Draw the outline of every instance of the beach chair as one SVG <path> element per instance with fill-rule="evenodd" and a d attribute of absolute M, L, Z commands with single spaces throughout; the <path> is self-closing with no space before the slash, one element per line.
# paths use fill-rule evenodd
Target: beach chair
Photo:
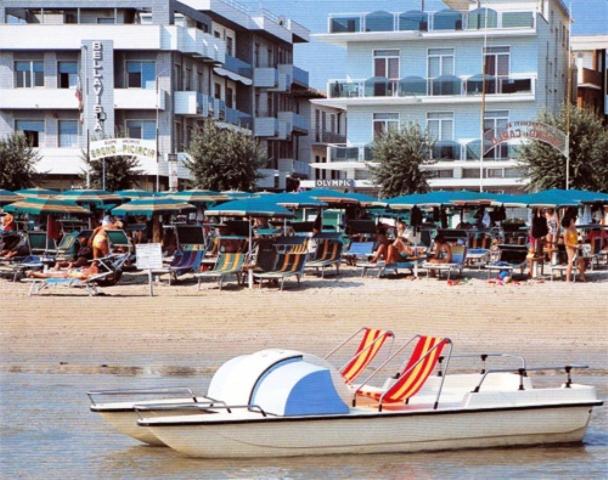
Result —
<path fill-rule="evenodd" d="M 342 242 L 338 240 L 324 239 L 318 245 L 316 251 L 315 259 L 307 263 L 307 268 L 314 268 L 317 273 L 320 269 L 322 278 L 324 278 L 325 269 L 335 265 L 337 277 L 339 274 L 339 267 L 341 262 Z"/>
<path fill-rule="evenodd" d="M 518 269 L 523 276 L 527 263 L 528 248 L 524 245 L 499 245 L 498 247 L 500 252 L 498 260 L 485 266 L 489 279 L 493 272 L 506 271 L 512 272 Z"/>
<path fill-rule="evenodd" d="M 39 232 L 29 232 L 27 233 L 30 251 L 30 255 L 43 255 L 51 253 L 55 253 L 56 249 L 56 244 L 55 240 L 51 239 L 47 239 L 47 235 L 46 232 L 41 231 Z"/>
<path fill-rule="evenodd" d="M 276 260 L 274 269 L 272 271 L 262 272 L 253 272 L 253 277 L 259 280 L 259 284 L 261 289 L 264 280 L 273 280 L 280 281 L 280 289 L 283 290 L 284 282 L 285 279 L 290 277 L 295 276 L 299 285 L 303 274 L 306 262 L 307 254 L 278 254 Z"/>
<path fill-rule="evenodd" d="M 120 230 L 106 230 L 107 235 L 108 239 L 109 249 L 111 253 L 124 253 L 132 251 L 132 245 L 127 234 L 124 230 Z"/>
<path fill-rule="evenodd" d="M 111 255 L 98 259 L 101 272 L 84 280 L 75 278 L 58 278 L 36 279 L 31 280 L 29 296 L 40 294 L 41 291 L 56 286 L 61 286 L 69 288 L 78 287 L 84 288 L 90 296 L 102 294 L 100 287 L 105 287 L 115 285 L 120 279 L 122 275 L 122 269 L 130 254 L 111 254 Z"/>
<path fill-rule="evenodd" d="M 462 272 L 464 267 L 466 257 L 467 249 L 464 245 L 455 244 L 451 246 L 452 252 L 452 261 L 449 263 L 436 263 L 426 262 L 421 265 L 427 272 L 434 271 L 438 272 L 439 277 L 442 272 L 447 272 L 447 280 L 450 281 L 452 272 L 458 272 L 458 274 L 462 276 Z"/>
<path fill-rule="evenodd" d="M 384 404 L 407 404 L 411 398 L 420 390 L 437 365 L 443 349 L 449 345 L 449 352 L 445 366 L 447 370 L 453 344 L 450 339 L 430 336 L 416 335 L 387 359 L 355 389 L 353 400 L 353 407 L 356 406 L 357 397 L 365 397 L 378 403 L 378 408 L 381 412 Z M 368 381 L 379 371 L 417 339 L 414 349 L 408 360 L 395 376 L 388 379 L 383 388 L 379 388 L 368 385 Z M 444 376 L 442 376 L 441 385 L 434 406 L 435 410 L 438 405 L 438 399 L 442 388 Z"/>
<path fill-rule="evenodd" d="M 63 236 L 57 247 L 55 259 L 58 261 L 69 261 L 74 260 L 77 253 L 79 247 L 77 239 L 78 239 L 80 235 L 78 231 L 74 231 L 69 233 L 63 235 Z"/>
<path fill-rule="evenodd" d="M 171 263 L 167 268 L 160 270 L 154 270 L 152 274 L 156 275 L 169 274 L 169 284 L 170 286 L 173 280 L 177 281 L 178 277 L 190 272 L 198 273 L 205 254 L 205 249 L 203 244 L 183 244 L 180 251 L 175 254 Z"/>
<path fill-rule="evenodd" d="M 243 268 L 247 255 L 244 253 L 224 253 L 219 256 L 212 270 L 200 273 L 194 275 L 197 280 L 197 289 L 200 291 L 201 281 L 206 278 L 217 278 L 219 283 L 219 289 L 222 289 L 224 279 L 231 275 L 235 275 L 237 279 L 237 283 L 241 284 L 241 276 L 243 272 Z"/>
<path fill-rule="evenodd" d="M 351 335 L 345 340 L 327 354 L 323 358 L 327 360 L 355 338 L 362 333 L 360 342 L 355 353 L 344 365 L 339 371 L 347 384 L 351 384 L 366 370 L 382 348 L 385 343 L 388 339 L 394 340 L 394 336 L 393 332 L 389 330 L 375 329 L 367 327 L 362 327 Z M 387 353 L 390 355 L 390 348 Z"/>
<path fill-rule="evenodd" d="M 342 255 L 343 260 L 350 264 L 357 266 L 359 261 L 365 262 L 373 255 L 374 251 L 374 241 L 368 242 L 351 242 L 347 250 Z"/>

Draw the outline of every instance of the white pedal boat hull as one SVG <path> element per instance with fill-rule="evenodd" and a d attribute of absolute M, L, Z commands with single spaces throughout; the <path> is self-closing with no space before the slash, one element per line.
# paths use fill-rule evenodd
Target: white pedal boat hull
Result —
<path fill-rule="evenodd" d="M 186 456 L 207 458 L 280 457 L 314 455 L 408 452 L 574 442 L 581 441 L 587 427 L 591 413 L 591 404 L 577 405 L 477 410 L 437 411 L 349 415 L 345 418 L 276 418 L 236 421 L 210 421 L 199 423 L 192 417 L 174 418 L 174 423 L 165 425 L 146 419 L 140 425 L 148 423 L 149 431 L 165 444 Z M 225 416 L 218 413 L 207 417 Z"/>

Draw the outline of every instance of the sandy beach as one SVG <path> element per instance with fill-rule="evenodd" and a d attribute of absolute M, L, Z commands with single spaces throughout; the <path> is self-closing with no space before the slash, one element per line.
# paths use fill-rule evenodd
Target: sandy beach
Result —
<path fill-rule="evenodd" d="M 392 329 L 401 340 L 415 333 L 448 336 L 453 340 L 457 352 L 522 352 L 531 362 L 542 363 L 584 362 L 596 370 L 606 370 L 608 335 L 608 272 L 594 272 L 590 283 L 541 282 L 533 280 L 502 286 L 489 284 L 481 272 L 466 282 L 452 286 L 434 279 L 397 278 L 393 279 L 362 278 L 350 267 L 338 279 L 306 276 L 300 289 L 291 281 L 281 293 L 275 288 L 249 290 L 232 285 L 220 292 L 214 284 L 205 284 L 200 292 L 188 278 L 173 287 L 164 283 L 156 286 L 156 296 L 150 299 L 143 275 L 125 274 L 120 285 L 105 289 L 105 296 L 91 298 L 81 289 L 56 288 L 36 297 L 28 297 L 29 284 L 0 281 L 2 320 L 0 324 L 0 371 L 87 373 L 120 373 L 157 372 L 161 374 L 210 372 L 230 357 L 268 347 L 287 347 L 323 354 L 359 327 L 366 325 Z"/>

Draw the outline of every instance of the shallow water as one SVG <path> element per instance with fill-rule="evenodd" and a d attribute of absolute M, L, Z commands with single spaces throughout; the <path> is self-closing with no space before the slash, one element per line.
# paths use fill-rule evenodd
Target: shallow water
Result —
<path fill-rule="evenodd" d="M 316 479 L 335 478 L 393 480 L 399 479 L 506 478 L 608 478 L 608 416 L 605 406 L 595 410 L 588 433 L 580 445 L 459 451 L 427 453 L 313 457 L 282 459 L 234 460 L 201 460 L 184 458 L 167 448 L 146 447 L 111 430 L 98 415 L 89 412 L 86 390 L 100 388 L 128 388 L 188 385 L 200 392 L 204 391 L 207 382 L 194 377 L 183 378 L 135 377 L 130 376 L 9 373 L 0 378 L 0 477 L 8 479 L 194 479 L 236 478 L 241 479 Z M 608 376 L 576 376 L 575 381 L 596 385 L 602 398 L 608 397 Z M 562 377 L 541 379 L 542 383 L 560 381 Z"/>

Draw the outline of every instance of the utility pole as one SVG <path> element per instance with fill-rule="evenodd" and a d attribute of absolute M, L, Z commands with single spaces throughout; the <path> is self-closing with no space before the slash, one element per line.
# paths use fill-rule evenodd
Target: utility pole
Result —
<path fill-rule="evenodd" d="M 566 174 L 565 189 L 569 191 L 570 183 L 570 141 L 571 105 L 572 73 L 571 42 L 572 12 L 572 2 L 570 2 L 568 10 L 568 23 L 567 66 L 567 81 L 566 104 L 566 143 L 567 141 L 566 150 Z"/>
<path fill-rule="evenodd" d="M 486 63 L 487 37 L 487 14 L 484 12 L 484 29 L 483 46 L 481 54 L 482 83 L 482 87 L 480 107 L 480 133 L 479 172 L 480 176 L 479 191 L 482 192 L 484 191 L 483 183 L 484 175 L 483 160 L 485 147 L 484 142 L 484 126 L 485 114 L 486 92 Z M 482 1 L 478 0 L 478 26 L 480 27 L 481 2 Z"/>

